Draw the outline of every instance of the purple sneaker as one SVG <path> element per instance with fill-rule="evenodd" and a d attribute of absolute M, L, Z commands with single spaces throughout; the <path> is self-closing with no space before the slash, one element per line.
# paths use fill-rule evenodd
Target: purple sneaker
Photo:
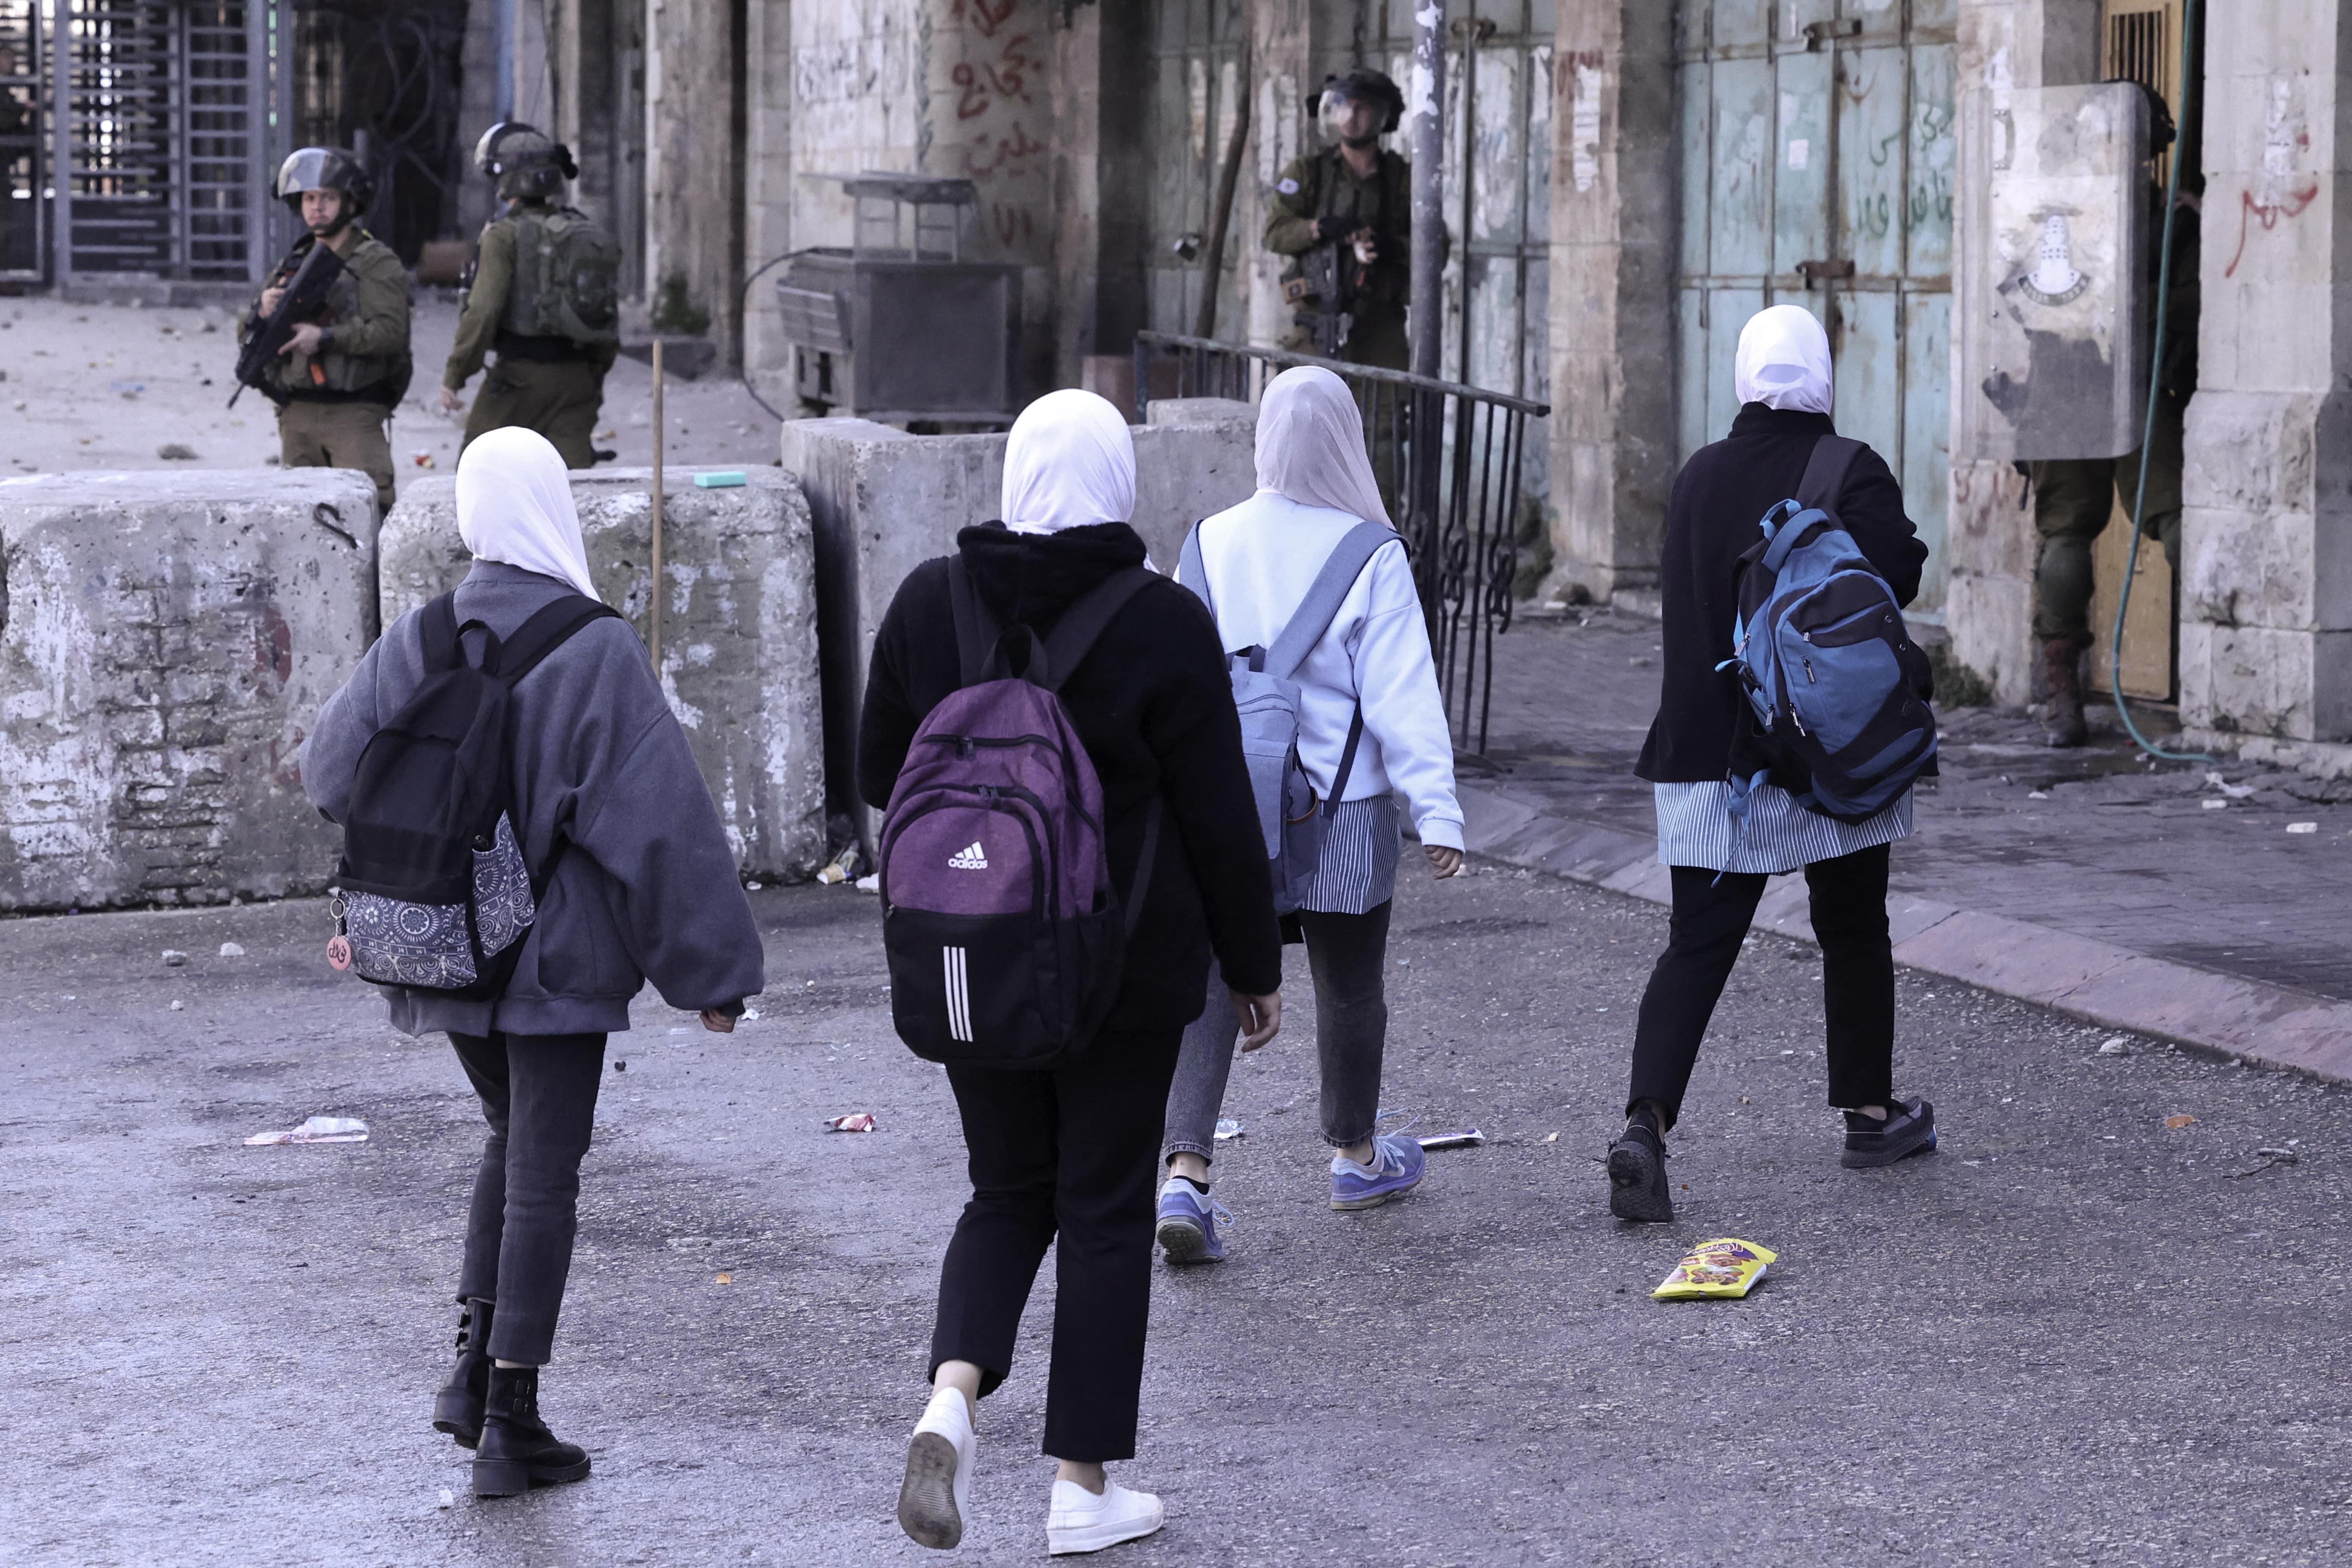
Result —
<path fill-rule="evenodd" d="M 1342 1154 L 1335 1154 L 1331 1163 L 1331 1208 L 1344 1212 L 1377 1206 L 1415 1186 L 1423 1177 L 1426 1154 L 1416 1138 L 1402 1134 L 1385 1134 L 1373 1137 L 1374 1157 L 1370 1166 L 1360 1164 Z"/>
<path fill-rule="evenodd" d="M 1232 1220 L 1230 1212 L 1181 1178 L 1171 1177 L 1164 1184 L 1158 1200 L 1156 1237 L 1170 1265 L 1223 1261 L 1224 1247 L 1217 1229 L 1218 1220 Z"/>

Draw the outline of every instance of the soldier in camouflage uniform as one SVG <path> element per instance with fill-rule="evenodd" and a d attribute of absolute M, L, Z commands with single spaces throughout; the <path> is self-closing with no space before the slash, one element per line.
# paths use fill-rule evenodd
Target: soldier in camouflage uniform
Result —
<path fill-rule="evenodd" d="M 340 149 L 298 149 L 282 164 L 276 191 L 310 230 L 283 263 L 241 325 L 249 333 L 277 308 L 283 288 L 314 244 L 329 245 L 345 265 L 316 321 L 299 325 L 260 387 L 278 407 L 282 466 L 349 468 L 365 472 L 376 487 L 381 517 L 394 502 L 394 465 L 385 425 L 406 391 L 411 376 L 409 276 L 395 253 L 356 225 L 373 196 L 372 182 L 352 155 Z"/>
<path fill-rule="evenodd" d="M 498 354 L 467 422 L 467 443 L 490 429 L 520 425 L 547 437 L 572 469 L 591 468 L 597 458 L 592 444 L 605 378 L 618 347 L 618 246 L 602 225 L 560 202 L 565 181 L 579 173 L 567 150 L 528 125 L 502 122 L 487 132 L 476 148 L 476 166 L 496 181 L 507 209 L 483 230 L 469 273 L 458 331 L 446 369 L 440 404 L 450 413 L 463 406 L 459 393 L 493 348 Z"/>
<path fill-rule="evenodd" d="M 1378 71 L 1361 68 L 1326 80 L 1318 118 L 1339 143 L 1290 162 L 1276 182 L 1264 238 L 1267 249 L 1290 258 L 1283 272 L 1284 296 L 1295 310 L 1295 330 L 1281 342 L 1285 349 L 1400 370 L 1410 368 L 1404 313 L 1409 294 L 1411 238 L 1410 166 L 1405 158 L 1380 148 L 1379 138 L 1400 124 L 1403 98 L 1392 81 Z M 1326 286 L 1336 286 L 1336 299 L 1325 298 Z"/>

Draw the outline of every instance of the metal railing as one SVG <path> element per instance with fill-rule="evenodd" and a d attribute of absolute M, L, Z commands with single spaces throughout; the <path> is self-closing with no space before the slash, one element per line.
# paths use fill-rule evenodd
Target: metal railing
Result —
<path fill-rule="evenodd" d="M 1493 637 L 1510 626 L 1518 560 L 1521 475 L 1528 419 L 1548 416 L 1549 405 L 1402 372 L 1202 338 L 1142 331 L 1135 342 L 1136 417 L 1143 421 L 1158 384 L 1158 396 L 1227 398 L 1255 403 L 1272 376 L 1297 365 L 1321 366 L 1348 381 L 1364 417 L 1368 448 L 1381 494 L 1406 542 L 1430 637 L 1439 683 L 1457 746 L 1484 752 L 1491 702 Z"/>

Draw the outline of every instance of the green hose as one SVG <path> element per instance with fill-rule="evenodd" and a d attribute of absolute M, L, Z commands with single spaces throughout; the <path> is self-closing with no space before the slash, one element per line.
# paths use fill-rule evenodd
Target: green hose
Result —
<path fill-rule="evenodd" d="M 2121 589 L 2111 646 L 2110 670 L 2111 693 L 2119 718 L 2133 741 L 2148 756 L 2163 760 L 2210 763 L 2219 760 L 2206 753 L 2169 752 L 2156 745 L 2142 734 L 2129 711 L 2121 689 L 2122 651 L 2126 616 L 2143 537 L 2141 530 L 2161 391 L 2161 376 L 2168 328 L 2174 234 L 2182 167 L 2188 150 L 2186 132 L 2192 120 L 2200 86 L 2195 68 L 2201 0 L 2183 0 L 2180 111 L 2168 182 L 2146 416 L 2133 508 L 2129 561 Z"/>

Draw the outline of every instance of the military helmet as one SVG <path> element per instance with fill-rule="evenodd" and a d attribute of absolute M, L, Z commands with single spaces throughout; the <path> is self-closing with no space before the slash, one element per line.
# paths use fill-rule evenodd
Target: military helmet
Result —
<path fill-rule="evenodd" d="M 1327 76 L 1315 104 L 1318 120 L 1328 128 L 1342 112 L 1348 101 L 1360 101 L 1382 108 L 1386 111 L 1379 133 L 1385 134 L 1399 129 L 1404 106 L 1403 95 L 1392 79 L 1383 73 L 1367 67 L 1358 67 L 1342 75 Z"/>
<path fill-rule="evenodd" d="M 502 121 L 490 127 L 477 143 L 473 159 L 478 171 L 496 181 L 501 196 L 551 196 L 565 180 L 577 178 L 579 171 L 568 148 L 526 122 Z"/>
<path fill-rule="evenodd" d="M 373 181 L 353 153 L 342 149 L 313 146 L 296 150 L 283 161 L 277 178 L 275 192 L 299 218 L 303 193 L 315 190 L 332 190 L 345 197 L 340 223 L 349 223 L 368 208 L 373 195 Z"/>

